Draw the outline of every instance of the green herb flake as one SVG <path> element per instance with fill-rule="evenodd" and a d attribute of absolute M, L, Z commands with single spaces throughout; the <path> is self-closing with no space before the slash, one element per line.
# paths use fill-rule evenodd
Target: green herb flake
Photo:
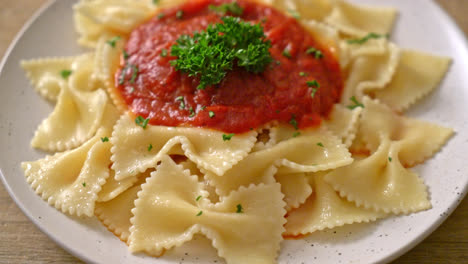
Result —
<path fill-rule="evenodd" d="M 303 72 L 300 72 L 299 75 L 300 76 L 302 77 L 307 76 L 307 73 Z"/>
<path fill-rule="evenodd" d="M 191 106 L 189 110 L 190 114 L 189 117 L 191 118 L 195 116 L 196 114 L 193 108 Z"/>
<path fill-rule="evenodd" d="M 373 39 L 385 38 L 389 38 L 389 35 L 387 34 L 381 34 L 373 33 L 369 33 L 369 34 L 362 38 L 358 39 L 351 39 L 347 40 L 347 43 L 350 44 L 363 44 L 367 42 L 368 40 Z"/>
<path fill-rule="evenodd" d="M 131 67 L 132 71 L 132 75 L 130 81 L 130 83 L 134 83 L 137 77 L 139 70 L 137 66 L 133 65 Z"/>
<path fill-rule="evenodd" d="M 213 111 L 209 111 L 209 117 L 211 118 L 215 117 L 215 113 Z"/>
<path fill-rule="evenodd" d="M 313 47 L 311 47 L 307 49 L 306 54 L 313 55 L 316 59 L 320 59 L 324 57 L 323 52 Z"/>
<path fill-rule="evenodd" d="M 184 98 L 183 96 L 179 96 L 174 100 L 179 101 L 180 101 L 180 103 L 179 108 L 181 109 L 185 109 L 185 103 Z"/>
<path fill-rule="evenodd" d="M 165 13 L 159 13 L 157 17 L 159 19 L 161 19 L 165 17 Z"/>
<path fill-rule="evenodd" d="M 178 19 L 182 19 L 183 15 L 184 15 L 184 11 L 182 10 L 180 10 L 176 12 L 176 18 Z"/>
<path fill-rule="evenodd" d="M 298 129 L 298 123 L 295 117 L 295 115 L 292 115 L 291 120 L 290 118 L 289 124 L 291 124 L 297 131 Z"/>
<path fill-rule="evenodd" d="M 136 125 L 137 125 L 143 128 L 143 129 L 147 129 L 146 128 L 148 124 L 150 119 L 149 118 L 145 119 L 141 116 L 138 116 L 135 120 Z"/>
<path fill-rule="evenodd" d="M 153 4 L 157 5 L 159 2 L 159 0 L 153 0 L 153 2 L 152 0 Z"/>
<path fill-rule="evenodd" d="M 349 99 L 351 100 L 353 104 L 346 107 L 351 110 L 352 110 L 358 107 L 360 107 L 364 108 L 364 105 L 357 100 L 355 96 L 353 96 Z"/>
<path fill-rule="evenodd" d="M 204 213 L 201 211 L 200 211 L 196 214 L 196 216 L 200 216 Z"/>
<path fill-rule="evenodd" d="M 230 141 L 231 139 L 235 134 L 233 133 L 229 134 L 224 134 L 222 135 L 223 141 Z"/>
<path fill-rule="evenodd" d="M 86 182 L 83 182 L 82 185 L 84 187 L 86 187 Z"/>
<path fill-rule="evenodd" d="M 206 108 L 206 106 L 202 106 L 201 109 L 201 111 L 204 111 Z"/>
<path fill-rule="evenodd" d="M 316 146 L 323 147 L 325 146 L 320 142 L 316 144 L 318 145 Z"/>
<path fill-rule="evenodd" d="M 292 9 L 288 9 L 288 13 L 293 17 L 296 19 L 300 19 L 301 17 L 298 11 Z"/>
<path fill-rule="evenodd" d="M 129 58 L 129 54 L 127 53 L 125 49 L 123 49 L 123 56 L 124 60 L 127 60 Z"/>
<path fill-rule="evenodd" d="M 219 5 L 220 6 L 210 5 L 209 8 L 210 10 L 220 14 L 222 15 L 226 15 L 228 13 L 238 16 L 241 16 L 243 13 L 243 8 L 238 5 L 235 1 L 231 3 L 227 3 Z"/>
<path fill-rule="evenodd" d="M 162 49 L 161 52 L 161 57 L 166 57 L 168 53 L 167 49 Z"/>
<path fill-rule="evenodd" d="M 101 137 L 101 141 L 104 143 L 105 142 L 109 142 L 109 138 L 107 137 Z"/>
<path fill-rule="evenodd" d="M 111 39 L 106 42 L 108 44 L 112 47 L 115 48 L 117 41 L 118 41 L 122 38 L 119 36 L 117 36 Z"/>
<path fill-rule="evenodd" d="M 288 49 L 284 49 L 282 53 L 283 56 L 287 58 L 292 58 L 292 56 L 289 50 Z"/>
<path fill-rule="evenodd" d="M 68 78 L 72 73 L 72 71 L 70 70 L 62 70 L 60 73 L 61 77 L 64 79 L 68 79 Z"/>
<path fill-rule="evenodd" d="M 153 145 L 151 144 L 149 144 L 148 148 L 148 152 L 149 152 L 153 149 Z"/>
<path fill-rule="evenodd" d="M 220 17 L 223 22 L 208 26 L 206 30 L 200 32 L 196 32 L 193 36 L 186 35 L 182 35 L 171 48 L 171 55 L 178 59 L 171 61 L 171 65 L 177 70 L 185 73 L 192 77 L 198 77 L 201 81 L 196 89 L 205 89 L 206 86 L 219 84 L 225 77 L 228 71 L 231 71 L 235 65 L 253 73 L 259 73 L 264 71 L 266 67 L 273 61 L 269 50 L 271 46 L 271 42 L 267 40 L 263 29 L 259 23 L 253 25 L 248 22 L 244 22 L 239 17 Z"/>
<path fill-rule="evenodd" d="M 392 162 L 392 157 L 388 157 L 389 162 Z"/>
<path fill-rule="evenodd" d="M 122 85 L 125 81 L 126 73 L 127 75 L 129 68 L 131 71 L 131 77 L 129 82 L 131 83 L 135 83 L 137 77 L 139 72 L 138 67 L 135 65 L 127 64 L 122 70 L 122 71 L 119 78 L 119 84 Z"/>
<path fill-rule="evenodd" d="M 294 138 L 299 136 L 302 134 L 298 131 L 294 132 L 292 136 L 293 136 Z"/>
<path fill-rule="evenodd" d="M 197 198 L 196 196 L 196 201 L 199 201 L 202 197 L 200 194 Z"/>
<path fill-rule="evenodd" d="M 318 90 L 319 89 L 313 88 L 312 89 L 311 94 L 311 98 L 314 98 L 316 93 Z"/>
<path fill-rule="evenodd" d="M 243 208 L 241 204 L 237 204 L 236 207 L 237 208 L 236 213 L 243 213 Z"/>
<path fill-rule="evenodd" d="M 309 87 L 313 87 L 320 88 L 320 84 L 315 80 L 311 81 L 307 81 L 306 83 L 308 86 Z"/>

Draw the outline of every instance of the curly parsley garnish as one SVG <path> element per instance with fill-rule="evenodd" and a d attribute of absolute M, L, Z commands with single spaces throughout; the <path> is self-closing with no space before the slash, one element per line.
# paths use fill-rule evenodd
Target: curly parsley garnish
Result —
<path fill-rule="evenodd" d="M 195 36 L 183 35 L 178 39 L 176 44 L 172 46 L 171 55 L 178 58 L 170 63 L 179 71 L 186 73 L 190 76 L 200 78 L 200 83 L 196 89 L 204 89 L 206 86 L 218 84 L 223 80 L 228 71 L 232 70 L 234 65 L 244 68 L 249 72 L 258 73 L 264 71 L 266 67 L 272 60 L 269 50 L 271 46 L 271 42 L 266 39 L 263 29 L 260 24 L 253 25 L 247 22 L 243 22 L 240 18 L 232 17 L 221 17 L 223 23 L 218 23 L 214 25 L 210 25 L 206 30 L 193 34 Z"/>
<path fill-rule="evenodd" d="M 366 42 L 371 39 L 388 38 L 389 38 L 389 35 L 387 34 L 380 34 L 374 33 L 370 33 L 364 37 L 360 39 L 353 39 L 347 40 L 347 43 L 350 44 L 363 44 Z"/>
<path fill-rule="evenodd" d="M 237 210 L 236 213 L 243 213 L 243 208 L 241 204 L 237 204 L 236 208 L 237 206 Z"/>
<path fill-rule="evenodd" d="M 346 107 L 351 110 L 352 110 L 358 107 L 360 107 L 364 108 L 364 105 L 357 100 L 355 96 L 353 96 L 349 99 L 353 102 L 353 105 L 350 105 Z"/>
<path fill-rule="evenodd" d="M 231 139 L 235 134 L 233 133 L 229 134 L 224 134 L 222 135 L 223 141 L 230 141 Z"/>
<path fill-rule="evenodd" d="M 135 120 L 136 125 L 140 126 L 141 127 L 144 129 L 146 129 L 147 126 L 149 121 L 149 118 L 145 119 L 141 116 L 138 116 Z"/>
<path fill-rule="evenodd" d="M 243 14 L 243 8 L 238 5 L 237 2 L 233 1 L 235 2 L 224 4 L 218 5 L 220 6 L 210 5 L 209 8 L 210 10 L 220 14 L 222 15 L 226 15 L 226 13 L 231 13 L 231 14 L 239 16 Z"/>
<path fill-rule="evenodd" d="M 72 71 L 70 70 L 62 70 L 60 73 L 61 77 L 64 79 L 68 79 L 68 78 L 72 73 Z"/>

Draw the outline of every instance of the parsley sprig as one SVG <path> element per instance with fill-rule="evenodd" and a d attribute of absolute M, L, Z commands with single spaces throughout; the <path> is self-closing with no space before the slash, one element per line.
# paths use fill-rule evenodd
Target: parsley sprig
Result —
<path fill-rule="evenodd" d="M 192 36 L 187 35 L 183 35 L 178 39 L 176 44 L 172 46 L 171 55 L 178 58 L 170 63 L 179 71 L 187 73 L 190 77 L 200 77 L 200 83 L 197 89 L 203 89 L 210 85 L 219 84 L 233 67 L 235 63 L 240 67 L 245 68 L 248 72 L 261 73 L 272 60 L 269 50 L 271 46 L 271 42 L 266 39 L 263 29 L 260 24 L 253 25 L 238 18 L 229 16 L 221 18 L 224 23 L 219 23 L 214 25 L 210 25 L 206 30 L 196 33 Z"/>

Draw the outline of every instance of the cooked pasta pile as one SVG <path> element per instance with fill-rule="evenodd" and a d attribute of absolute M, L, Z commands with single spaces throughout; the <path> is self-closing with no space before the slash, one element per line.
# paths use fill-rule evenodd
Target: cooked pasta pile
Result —
<path fill-rule="evenodd" d="M 451 59 L 408 50 L 402 50 L 384 36 L 390 32 L 396 15 L 395 9 L 355 6 L 343 1 L 319 0 L 261 0 L 289 14 L 295 14 L 305 28 L 315 34 L 336 53 L 346 80 L 341 102 L 335 106 L 331 116 L 320 127 L 300 130 L 300 136 L 292 126 L 273 123 L 227 140 L 223 139 L 223 132 L 200 128 L 139 125 L 114 88 L 114 76 L 127 35 L 138 25 L 154 15 L 159 9 L 177 5 L 186 1 L 162 0 L 156 4 L 149 0 L 81 0 L 75 7 L 75 24 L 80 44 L 91 49 L 88 53 L 77 56 L 23 61 L 22 66 L 36 91 L 46 99 L 57 103 L 51 115 L 41 123 L 32 140 L 32 147 L 56 153 L 43 159 L 22 164 L 27 180 L 38 195 L 62 212 L 78 216 L 97 217 L 106 227 L 128 245 L 132 252 L 142 251 L 157 256 L 192 239 L 194 234 L 200 233 L 211 239 L 220 256 L 230 263 L 275 263 L 283 237 L 305 235 L 316 231 L 348 224 L 374 221 L 391 215 L 408 214 L 429 209 L 431 205 L 423 179 L 410 169 L 434 155 L 453 134 L 452 129 L 406 117 L 402 113 L 437 86 L 447 71 Z"/>

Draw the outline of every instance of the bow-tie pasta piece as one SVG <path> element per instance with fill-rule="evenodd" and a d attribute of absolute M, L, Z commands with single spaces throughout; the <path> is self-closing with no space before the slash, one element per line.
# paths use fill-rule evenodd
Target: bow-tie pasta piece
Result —
<path fill-rule="evenodd" d="M 388 34 L 392 28 L 397 14 L 396 10 L 392 8 L 384 8 L 361 6 L 354 5 L 341 0 L 336 0 L 330 15 L 324 19 L 325 21 L 336 28 L 345 35 L 356 37 L 364 37 L 370 32 L 381 34 Z"/>
<path fill-rule="evenodd" d="M 145 174 L 134 185 L 120 193 L 114 198 L 104 202 L 97 202 L 96 205 L 95 214 L 107 229 L 118 237 L 124 242 L 126 242 L 130 234 L 129 230 L 131 226 L 130 220 L 132 216 L 131 210 L 135 207 L 134 203 L 137 198 L 137 194 L 141 189 L 141 185 L 149 174 Z"/>
<path fill-rule="evenodd" d="M 385 88 L 374 92 L 375 97 L 390 107 L 394 110 L 401 112 L 407 109 L 418 100 L 429 93 L 438 86 L 448 70 L 451 59 L 444 57 L 439 57 L 419 52 L 413 51 L 403 50 L 396 73 L 392 80 Z"/>
<path fill-rule="evenodd" d="M 378 212 L 358 207 L 353 203 L 348 201 L 344 198 L 340 197 L 330 185 L 324 181 L 324 172 L 309 174 L 308 180 L 312 186 L 314 193 L 308 198 L 306 202 L 297 209 L 290 211 L 287 217 L 286 229 L 285 236 L 292 236 L 305 235 L 320 230 L 342 226 L 346 224 L 358 223 L 374 221 L 379 218 L 385 217 L 386 213 Z"/>
<path fill-rule="evenodd" d="M 336 104 L 333 109 L 330 115 L 329 119 L 325 120 L 324 124 L 332 133 L 340 138 L 345 146 L 349 148 L 354 140 L 356 136 L 358 130 L 359 124 L 359 118 L 362 110 L 361 106 L 351 110 L 339 104 Z"/>
<path fill-rule="evenodd" d="M 64 86 L 59 95 L 58 102 L 50 116 L 40 124 L 31 143 L 33 147 L 48 151 L 62 151 L 72 149 L 80 145 L 94 135 L 102 123 L 104 114 L 108 108 L 114 108 L 107 96 L 105 90 L 98 90 L 91 92 L 80 91 L 71 89 L 66 86 Z"/>
<path fill-rule="evenodd" d="M 287 174 L 307 172 L 313 172 L 331 169 L 350 164 L 352 161 L 351 155 L 338 139 L 325 130 L 321 129 L 314 129 L 301 131 L 301 135 L 295 137 L 291 136 L 297 131 L 293 128 L 285 127 L 278 127 L 272 129 L 275 140 L 279 143 L 267 149 L 251 153 L 221 176 L 205 171 L 205 178 L 208 183 L 215 187 L 218 195 L 226 195 L 230 192 L 237 189 L 242 186 L 248 186 L 251 184 L 270 183 L 275 181 L 273 176 L 279 171 L 283 174 Z"/>
<path fill-rule="evenodd" d="M 154 6 L 149 1 L 133 0 L 96 0 L 94 1 L 81 1 L 74 6 L 75 13 L 84 16 L 89 19 L 84 22 L 92 25 L 91 28 L 94 32 L 109 33 L 116 32 L 127 33 L 131 32 L 134 28 L 147 19 L 150 18 L 154 10 Z M 93 36 L 93 34 L 86 32 L 86 28 L 82 26 L 83 36 Z M 88 38 L 87 40 L 92 40 L 92 38 Z M 77 18 L 82 20 L 81 23 L 83 23 L 83 19 Z"/>
<path fill-rule="evenodd" d="M 281 192 L 285 195 L 284 199 L 286 203 L 285 210 L 289 211 L 294 208 L 297 208 L 306 201 L 307 198 L 311 195 L 313 191 L 310 184 L 306 173 L 295 173 L 293 174 L 276 174 L 275 177 L 276 181 L 281 184 Z"/>
<path fill-rule="evenodd" d="M 80 147 L 73 150 L 49 156 L 44 159 L 33 162 L 26 162 L 22 163 L 22 167 L 25 173 L 27 180 L 31 186 L 42 198 L 62 212 L 80 216 L 85 215 L 90 217 L 93 215 L 95 203 L 99 195 L 97 195 L 109 174 L 110 156 L 110 150 L 111 146 L 109 142 L 101 142 L 100 137 L 104 136 L 103 129 L 98 134 Z"/>
<path fill-rule="evenodd" d="M 222 175 L 235 164 L 244 158 L 251 150 L 256 140 L 256 131 L 233 136 L 230 140 L 226 141 L 223 137 L 223 132 L 199 128 L 174 127 L 154 126 L 149 125 L 145 128 L 139 126 L 131 119 L 130 114 L 124 114 L 116 126 L 111 141 L 113 143 L 112 154 L 113 168 L 116 172 L 115 179 L 120 180 L 129 177 L 154 166 L 164 156 L 168 154 L 183 154 L 195 163 L 201 168 L 211 171 L 218 175 Z"/>
<path fill-rule="evenodd" d="M 399 158 L 403 165 L 408 166 L 413 166 L 432 156 L 442 148 L 442 147 L 454 133 L 452 129 L 421 121 L 399 115 L 394 112 L 388 107 L 366 97 L 363 102 L 365 106 L 362 114 L 360 136 L 367 144 L 369 149 L 373 151 L 380 145 L 382 136 L 393 141 L 398 141 L 400 145 Z"/>
<path fill-rule="evenodd" d="M 132 211 L 134 216 L 131 220 L 132 225 L 130 229 L 129 246 L 132 252 L 144 251 L 152 255 L 160 255 L 164 251 L 180 245 L 192 239 L 195 234 L 200 233 L 212 240 L 212 244 L 218 251 L 219 256 L 223 257 L 229 263 L 274 263 L 277 255 L 282 237 L 285 212 L 284 208 L 283 195 L 280 190 L 280 185 L 276 183 L 265 185 L 252 185 L 247 188 L 242 188 L 221 199 L 220 203 L 212 204 L 205 198 L 207 194 L 203 189 L 203 184 L 198 182 L 198 178 L 174 163 L 169 157 L 165 156 L 161 159 L 161 163 L 142 187 L 142 191 L 138 193 L 138 198 Z"/>
<path fill-rule="evenodd" d="M 386 42 L 385 48 L 380 52 L 369 51 L 366 55 L 358 56 L 351 60 L 349 67 L 349 73 L 347 77 L 341 98 L 341 103 L 344 105 L 352 105 L 353 102 L 349 99 L 354 96 L 360 100 L 363 96 L 365 92 L 371 89 L 382 89 L 390 82 L 396 70 L 400 56 L 400 51 L 398 47 L 392 43 Z M 357 46 L 350 49 L 363 49 L 362 47 Z M 346 44 L 350 46 L 354 44 Z M 372 47 L 371 42 L 369 47 Z M 364 51 L 360 51 L 362 54 Z"/>
<path fill-rule="evenodd" d="M 400 146 L 386 139 L 382 141 L 380 147 L 370 156 L 361 160 L 357 160 L 348 166 L 336 169 L 325 176 L 325 180 L 343 197 L 346 197 L 349 201 L 353 201 L 359 206 L 387 213 L 401 214 L 402 213 L 406 214 L 423 210 L 429 209 L 431 205 L 428 199 L 427 188 L 417 174 L 403 167 L 399 159 L 399 151 Z"/>

